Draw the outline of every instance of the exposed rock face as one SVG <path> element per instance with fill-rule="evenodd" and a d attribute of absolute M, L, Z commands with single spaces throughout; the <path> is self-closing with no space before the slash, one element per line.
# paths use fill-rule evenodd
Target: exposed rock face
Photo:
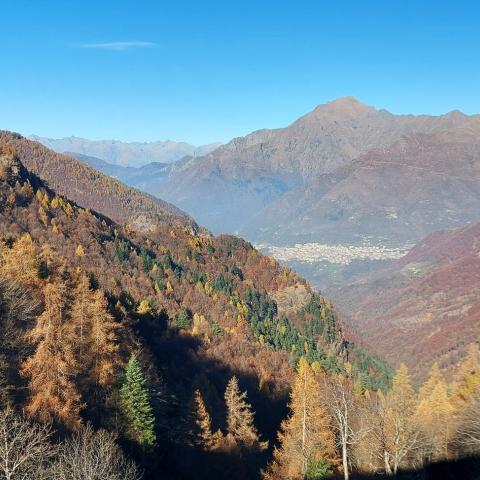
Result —
<path fill-rule="evenodd" d="M 405 135 L 435 133 L 463 125 L 471 119 L 457 111 L 440 117 L 425 116 L 396 116 L 384 110 L 377 110 L 348 96 L 318 107 L 286 128 L 258 131 L 244 137 L 235 139 L 204 157 L 191 159 L 169 177 L 159 188 L 162 198 L 172 202 L 189 212 L 199 221 L 215 231 L 225 230 L 230 231 L 238 230 L 253 240 L 265 239 L 261 232 L 273 211 L 264 209 L 280 198 L 279 209 L 282 215 L 298 218 L 293 229 L 309 231 L 308 217 L 301 212 L 311 206 L 312 198 L 305 198 L 305 194 L 318 199 L 318 176 L 334 173 L 334 178 L 348 174 L 337 169 L 347 166 L 355 159 L 373 149 L 384 149 Z M 146 186 L 147 191 L 155 193 L 153 189 Z M 276 217 L 271 223 L 279 223 Z M 342 199 L 338 207 L 342 208 Z"/>

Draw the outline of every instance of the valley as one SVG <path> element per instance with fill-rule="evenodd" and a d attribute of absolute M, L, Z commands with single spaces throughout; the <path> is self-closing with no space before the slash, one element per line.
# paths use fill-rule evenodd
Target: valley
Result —
<path fill-rule="evenodd" d="M 480 480 L 480 37 L 480 2 L 403 1 L 241 1 L 121 2 L 115 1 L 49 2 L 1 2 L 0 35 L 2 70 L 0 77 L 0 480 Z"/>
<path fill-rule="evenodd" d="M 381 268 L 391 260 L 398 259 L 407 254 L 412 245 L 405 245 L 401 247 L 388 247 L 379 243 L 375 245 L 365 242 L 361 245 L 342 245 L 313 243 L 299 244 L 287 246 L 278 246 L 266 244 L 254 244 L 262 253 L 275 257 L 278 261 L 301 274 L 318 290 L 327 291 L 333 285 L 344 284 L 349 282 L 358 275 Z"/>

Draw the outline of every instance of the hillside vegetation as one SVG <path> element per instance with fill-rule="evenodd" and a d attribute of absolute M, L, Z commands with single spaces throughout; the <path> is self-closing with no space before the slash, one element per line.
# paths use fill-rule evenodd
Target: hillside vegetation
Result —
<path fill-rule="evenodd" d="M 155 229 L 157 224 L 169 224 L 173 226 L 185 226 L 194 230 L 198 228 L 196 224 L 189 216 L 172 205 L 159 199 L 129 187 L 118 181 L 68 156 L 52 152 L 37 142 L 28 140 L 17 134 L 5 131 L 0 131 L 0 142 L 7 142 L 12 145 L 21 162 L 33 173 L 39 176 L 53 189 L 60 194 L 66 195 L 83 207 L 98 211 L 119 223 L 130 225 L 133 229 L 143 231 L 151 231 Z"/>
<path fill-rule="evenodd" d="M 168 219 L 147 233 L 134 231 L 129 224 L 123 226 L 56 193 L 22 164 L 13 143 L 3 143 L 0 164 L 0 270 L 3 339 L 0 377 L 4 407 L 13 406 L 36 421 L 54 425 L 56 442 L 71 430 L 89 438 L 84 426 L 90 421 L 94 428 L 118 433 L 126 451 L 142 463 L 148 478 L 160 464 L 171 477 L 188 478 L 202 466 L 197 478 L 209 478 L 213 473 L 221 478 L 255 478 L 268 460 L 281 418 L 285 415 L 287 398 L 296 363 L 303 358 L 318 371 L 333 375 L 349 371 L 360 392 L 388 386 L 391 371 L 381 362 L 370 357 L 345 341 L 331 304 L 295 274 L 236 237 L 195 234 L 189 226 L 175 226 Z M 195 399 L 197 389 L 211 414 L 211 424 L 221 429 L 214 439 L 217 462 L 206 462 L 208 455 L 198 442 Z M 256 426 L 246 441 L 223 412 L 232 410 L 248 390 L 247 410 L 254 406 Z M 35 157 L 37 150 L 22 152 L 31 161 L 54 166 L 62 157 Z M 233 393 L 230 400 L 222 398 L 228 383 Z"/>

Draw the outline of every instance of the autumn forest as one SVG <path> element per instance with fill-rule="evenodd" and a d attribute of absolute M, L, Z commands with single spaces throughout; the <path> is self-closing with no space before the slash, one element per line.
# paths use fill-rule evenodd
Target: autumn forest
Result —
<path fill-rule="evenodd" d="M 448 378 L 435 363 L 424 382 L 411 377 L 403 364 L 396 371 L 345 337 L 332 304 L 293 272 L 236 237 L 214 235 L 165 219 L 146 233 L 77 204 L 57 191 L 26 167 L 39 152 L 36 144 L 4 133 L 0 157 L 0 425 L 0 477 L 8 479 L 171 479 L 246 478 L 280 479 L 367 478 L 378 474 L 411 478 L 409 472 L 427 475 L 432 468 L 478 468 L 475 457 L 480 451 L 480 351 L 473 343 L 461 365 Z M 44 149 L 41 154 L 55 162 L 56 157 Z"/>

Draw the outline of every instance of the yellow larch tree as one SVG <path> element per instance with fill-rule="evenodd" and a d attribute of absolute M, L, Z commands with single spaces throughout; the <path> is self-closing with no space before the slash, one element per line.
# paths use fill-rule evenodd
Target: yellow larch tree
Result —
<path fill-rule="evenodd" d="M 305 358 L 301 358 L 297 367 L 295 379 L 289 402 L 290 416 L 282 422 L 280 430 L 278 434 L 279 446 L 275 448 L 273 461 L 263 473 L 264 479 L 273 480 L 303 480 L 311 470 L 331 470 L 332 466 L 339 464 L 335 448 L 335 436 L 330 426 L 331 422 L 327 409 L 323 405 L 320 386 L 311 367 Z"/>
<path fill-rule="evenodd" d="M 74 291 L 74 299 L 71 310 L 71 326 L 78 340 L 77 344 L 78 354 L 82 366 L 83 376 L 89 384 L 95 387 L 101 386 L 106 387 L 113 384 L 116 372 L 120 364 L 118 341 L 118 334 L 120 327 L 108 311 L 107 301 L 101 291 L 90 288 L 89 279 L 84 274 L 79 277 L 78 283 Z"/>
<path fill-rule="evenodd" d="M 436 362 L 432 367 L 430 371 L 429 377 L 419 390 L 419 401 L 415 415 L 415 421 L 423 435 L 423 446 L 426 456 L 433 460 L 448 459 L 448 449 L 449 437 L 452 432 L 452 418 L 453 410 L 448 393 L 448 386 Z"/>
<path fill-rule="evenodd" d="M 236 376 L 233 376 L 228 383 L 225 392 L 225 399 L 227 410 L 227 429 L 228 433 L 235 441 L 238 446 L 250 449 L 256 449 L 261 450 L 267 448 L 267 443 L 260 441 L 258 433 L 254 424 L 254 414 L 250 404 L 246 401 L 247 393 L 240 390 Z"/>
<path fill-rule="evenodd" d="M 221 432 L 219 430 L 215 435 L 212 431 L 211 418 L 209 414 L 200 391 L 197 389 L 194 395 L 196 424 L 198 428 L 197 438 L 200 445 L 203 449 L 208 451 L 214 449 L 216 445 L 222 436 Z"/>
<path fill-rule="evenodd" d="M 474 392 L 480 387 L 480 351 L 478 343 L 475 343 L 470 345 L 467 351 L 467 355 L 459 367 L 457 372 L 455 385 L 453 390 L 452 401 L 454 408 L 458 411 L 463 411 L 465 408 Z"/>
<path fill-rule="evenodd" d="M 48 283 L 45 288 L 45 308 L 43 312 L 37 319 L 36 325 L 27 335 L 28 340 L 36 345 L 36 350 L 24 363 L 22 367 L 22 374 L 28 378 L 28 386 L 29 394 L 26 409 L 28 414 L 46 423 L 56 420 L 71 428 L 77 428 L 80 423 L 79 413 L 82 407 L 80 395 L 76 387 L 74 380 L 79 368 L 75 355 L 74 343 L 68 322 L 68 298 L 66 285 L 59 283 Z"/>
<path fill-rule="evenodd" d="M 420 436 L 415 424 L 414 418 L 417 404 L 417 397 L 410 380 L 407 367 L 401 363 L 393 378 L 391 389 L 383 400 L 384 412 L 383 425 L 385 470 L 389 473 L 397 473 L 398 469 L 403 466 L 407 466 L 410 459 L 414 456 L 419 444 Z"/>
<path fill-rule="evenodd" d="M 30 234 L 26 233 L 15 241 L 12 247 L 3 249 L 0 259 L 0 270 L 3 276 L 25 285 L 34 286 L 39 285 L 39 264 L 36 252 L 36 249 Z"/>

